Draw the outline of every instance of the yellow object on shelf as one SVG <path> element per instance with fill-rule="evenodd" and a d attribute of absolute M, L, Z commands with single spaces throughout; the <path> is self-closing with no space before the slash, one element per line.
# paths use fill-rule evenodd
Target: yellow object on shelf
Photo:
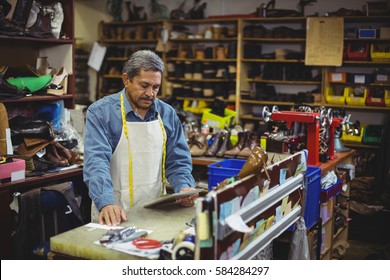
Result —
<path fill-rule="evenodd" d="M 204 101 L 195 101 L 197 102 L 197 106 L 192 106 L 194 101 L 187 99 L 185 99 L 183 103 L 183 110 L 191 112 L 195 114 L 203 114 L 204 110 L 207 109 L 208 103 Z"/>
<path fill-rule="evenodd" d="M 202 123 L 204 123 L 207 119 L 207 122 L 210 127 L 216 127 L 223 128 L 228 127 L 233 124 L 235 123 L 236 113 L 235 111 L 229 109 L 225 109 L 224 114 L 226 115 L 223 117 L 219 116 L 215 114 L 211 113 L 211 108 L 210 110 L 209 108 L 204 110 L 202 117 Z"/>
<path fill-rule="evenodd" d="M 370 50 L 371 60 L 374 61 L 379 61 L 381 62 L 386 61 L 390 61 L 390 52 L 388 51 L 386 53 L 385 49 L 387 48 L 388 49 L 389 45 L 377 45 L 371 44 Z"/>
<path fill-rule="evenodd" d="M 385 96 L 384 98 L 386 107 L 390 107 L 390 90 L 385 90 Z"/>
<path fill-rule="evenodd" d="M 345 104 L 345 90 L 343 94 L 344 95 L 335 95 L 334 89 L 333 88 L 328 86 L 325 90 L 325 97 L 326 103 L 331 104 L 336 104 L 341 105 Z"/>
<path fill-rule="evenodd" d="M 361 125 L 359 133 L 359 135 L 349 135 L 344 132 L 342 133 L 341 138 L 342 141 L 358 143 L 362 143 L 363 136 L 365 127 L 365 125 Z"/>
<path fill-rule="evenodd" d="M 364 89 L 364 92 L 363 97 L 358 96 L 354 96 L 353 90 L 354 89 L 350 87 L 346 87 L 344 90 L 344 94 L 346 99 L 346 104 L 351 105 L 353 105 L 364 106 L 365 104 L 367 93 L 367 88 Z"/>

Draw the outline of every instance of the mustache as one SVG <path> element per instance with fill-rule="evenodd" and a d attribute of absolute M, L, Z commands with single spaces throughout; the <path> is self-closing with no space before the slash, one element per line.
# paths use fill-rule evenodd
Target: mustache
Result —
<path fill-rule="evenodd" d="M 141 95 L 139 99 L 143 100 L 154 101 L 154 98 L 151 98 L 147 96 L 143 95 L 142 97 Z"/>

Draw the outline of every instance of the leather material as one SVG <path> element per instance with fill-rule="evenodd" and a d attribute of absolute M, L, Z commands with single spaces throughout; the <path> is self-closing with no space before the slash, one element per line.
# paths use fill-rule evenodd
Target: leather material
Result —
<path fill-rule="evenodd" d="M 219 149 L 216 154 L 216 157 L 224 157 L 226 151 L 232 149 L 232 145 L 230 137 L 231 137 L 231 132 L 228 132 L 223 135 L 223 141 Z"/>
<path fill-rule="evenodd" d="M 247 158 L 251 155 L 252 151 L 255 147 L 259 145 L 259 136 L 256 134 L 252 132 L 250 132 L 247 137 L 245 145 L 241 151 L 237 154 L 237 157 L 242 158 Z"/>
<path fill-rule="evenodd" d="M 214 157 L 218 151 L 221 146 L 222 142 L 222 134 L 221 132 L 217 132 L 214 136 L 214 140 L 212 144 L 210 145 L 205 153 L 205 156 L 212 157 Z"/>
<path fill-rule="evenodd" d="M 11 131 L 11 137 L 13 145 L 17 145 L 21 144 L 24 140 L 24 138 L 40 138 L 45 139 L 51 141 L 54 139 L 54 131 L 52 126 L 49 122 L 42 120 L 27 120 L 26 118 L 18 116 L 14 118 L 10 119 L 9 124 Z"/>
<path fill-rule="evenodd" d="M 12 17 L 12 19 L 13 21 L 18 23 L 18 26 L 22 27 L 20 28 L 25 28 L 33 3 L 33 0 L 17 0 L 14 11 Z"/>
<path fill-rule="evenodd" d="M 9 128 L 8 117 L 7 111 L 6 108 L 3 103 L 0 102 L 0 154 L 7 154 L 7 150 L 6 133 L 6 129 Z"/>
<path fill-rule="evenodd" d="M 61 157 L 58 152 L 55 145 L 51 143 L 46 148 L 46 152 L 45 157 L 46 159 L 55 163 L 59 165 L 58 166 L 64 167 L 69 165 L 69 161 L 65 158 Z"/>
<path fill-rule="evenodd" d="M 0 7 L 0 35 L 15 36 L 24 36 L 24 29 L 14 24 L 15 23 L 5 18 L 3 11 L 3 7 L 1 5 Z"/>
<path fill-rule="evenodd" d="M 268 178 L 269 178 L 267 170 L 265 169 L 267 161 L 268 161 L 268 155 L 264 150 L 264 149 L 259 146 L 255 146 L 252 151 L 250 155 L 246 161 L 244 165 L 238 174 L 238 178 L 243 178 L 249 175 L 254 174 L 258 174 L 260 173 L 262 169 L 264 169 Z"/>
<path fill-rule="evenodd" d="M 198 134 L 194 137 L 190 151 L 191 155 L 192 156 L 196 157 L 197 156 L 203 156 L 208 148 L 208 146 L 206 136 L 205 134 Z"/>
<path fill-rule="evenodd" d="M 48 241 L 51 236 L 58 234 L 84 224 L 78 201 L 77 201 L 72 182 L 66 182 L 60 184 L 39 188 L 33 189 L 23 193 L 18 197 L 19 213 L 18 212 L 17 227 L 14 236 L 12 237 L 13 255 L 14 259 L 29 259 L 33 257 L 33 248 L 39 244 Z M 54 220 L 47 218 L 53 216 Z M 52 193 L 52 196 L 46 196 Z"/>
<path fill-rule="evenodd" d="M 49 141 L 45 139 L 38 139 L 41 141 L 35 141 L 35 143 L 33 144 L 28 144 L 25 142 L 22 143 L 18 146 L 17 151 L 18 154 L 29 157 L 33 157 L 35 154 L 49 145 Z"/>
<path fill-rule="evenodd" d="M 231 149 L 226 151 L 224 154 L 225 157 L 236 157 L 241 150 L 244 146 L 246 142 L 248 134 L 247 132 L 239 132 L 238 135 L 238 141 L 236 145 Z"/>

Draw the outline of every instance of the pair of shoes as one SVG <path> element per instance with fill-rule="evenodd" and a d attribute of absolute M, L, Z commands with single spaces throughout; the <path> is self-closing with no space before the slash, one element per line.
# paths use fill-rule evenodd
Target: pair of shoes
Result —
<path fill-rule="evenodd" d="M 226 151 L 224 154 L 225 157 L 230 157 L 247 158 L 249 157 L 255 147 L 259 145 L 259 137 L 256 133 L 247 131 L 245 132 L 239 132 L 238 135 L 238 141 L 236 145 L 231 149 Z"/>
<path fill-rule="evenodd" d="M 217 157 L 224 157 L 226 150 L 228 150 L 232 148 L 231 139 L 230 141 L 231 132 L 217 132 L 214 137 L 214 141 L 213 142 L 207 150 L 205 154 L 205 156 L 212 157 L 216 156 Z"/>

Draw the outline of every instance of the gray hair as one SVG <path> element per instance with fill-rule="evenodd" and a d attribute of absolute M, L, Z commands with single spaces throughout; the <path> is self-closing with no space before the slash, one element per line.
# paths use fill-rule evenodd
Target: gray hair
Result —
<path fill-rule="evenodd" d="M 164 64 L 161 58 L 157 54 L 152 51 L 148 50 L 140 50 L 133 53 L 130 57 L 125 63 L 123 69 L 123 73 L 127 73 L 130 80 L 131 80 L 136 76 L 140 74 L 141 70 L 147 71 L 160 72 L 162 76 L 164 69 Z"/>

